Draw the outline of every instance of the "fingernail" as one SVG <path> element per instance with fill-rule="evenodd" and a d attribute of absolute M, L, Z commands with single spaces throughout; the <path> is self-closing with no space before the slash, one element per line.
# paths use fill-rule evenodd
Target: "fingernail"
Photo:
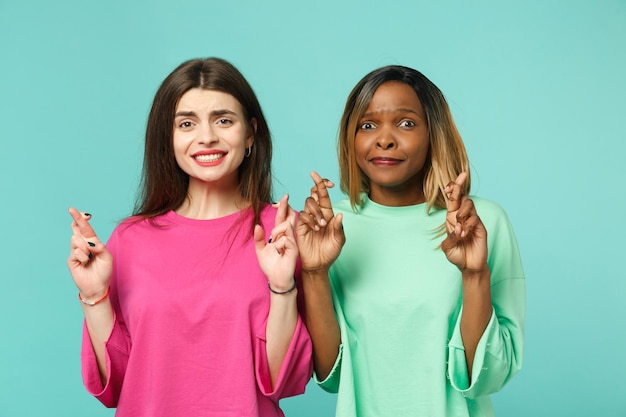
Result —
<path fill-rule="evenodd" d="M 89 241 L 86 243 L 88 243 L 90 247 L 94 247 L 97 245 L 94 243 Z"/>
<path fill-rule="evenodd" d="M 93 254 L 90 252 L 89 251 L 88 258 L 91 259 L 93 258 Z"/>
<path fill-rule="evenodd" d="M 268 241 L 268 243 L 272 243 L 272 238 L 271 235 Z"/>
<path fill-rule="evenodd" d="M 89 213 L 85 213 L 85 215 L 84 213 L 85 217 L 89 217 L 93 216 Z"/>

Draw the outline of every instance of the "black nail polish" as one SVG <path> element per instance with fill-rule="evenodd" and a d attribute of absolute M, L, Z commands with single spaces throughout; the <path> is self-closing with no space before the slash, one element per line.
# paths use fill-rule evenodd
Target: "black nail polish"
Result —
<path fill-rule="evenodd" d="M 88 258 L 91 259 L 93 258 L 93 254 L 90 252 L 89 251 Z"/>
<path fill-rule="evenodd" d="M 271 235 L 268 241 L 268 243 L 272 243 L 272 238 Z"/>
<path fill-rule="evenodd" d="M 97 245 L 94 243 L 89 241 L 86 243 L 88 243 L 90 247 L 94 247 Z"/>
<path fill-rule="evenodd" d="M 91 217 L 92 215 L 89 213 L 88 213 L 83 214 L 87 217 Z"/>

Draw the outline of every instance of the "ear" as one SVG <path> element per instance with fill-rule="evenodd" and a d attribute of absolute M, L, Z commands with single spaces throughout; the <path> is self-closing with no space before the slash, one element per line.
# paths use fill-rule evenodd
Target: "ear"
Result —
<path fill-rule="evenodd" d="M 252 130 L 249 134 L 246 141 L 246 147 L 249 147 L 253 145 L 257 129 L 257 121 L 255 117 L 250 120 L 250 124 L 252 128 Z"/>

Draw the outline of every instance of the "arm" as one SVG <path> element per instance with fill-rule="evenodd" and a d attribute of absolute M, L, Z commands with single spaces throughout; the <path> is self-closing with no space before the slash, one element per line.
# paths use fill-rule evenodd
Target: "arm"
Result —
<path fill-rule="evenodd" d="M 293 338 L 298 318 L 296 303 L 297 289 L 285 294 L 271 294 L 270 307 L 266 329 L 266 350 L 271 380 L 272 388 L 276 387 L 280 372 L 289 347 Z"/>
<path fill-rule="evenodd" d="M 306 272 L 302 271 L 306 323 L 313 345 L 313 355 L 314 367 L 318 380 L 325 380 L 332 370 L 338 354 L 341 341 L 339 326 L 334 311 L 328 274 L 328 270 L 321 270 Z"/>
<path fill-rule="evenodd" d="M 315 371 L 318 379 L 323 380 L 329 375 L 337 358 L 341 342 L 340 329 L 334 312 L 329 277 L 329 268 L 338 256 L 345 241 L 342 224 L 342 214 L 335 216 L 332 209 L 328 189 L 335 184 L 320 177 L 316 172 L 311 174 L 315 184 L 311 190 L 311 196 L 307 198 L 304 210 L 300 212 L 297 227 L 297 234 L 301 260 L 305 310 L 305 319 L 313 344 L 313 355 Z"/>
<path fill-rule="evenodd" d="M 298 320 L 297 301 L 297 291 L 295 279 L 295 270 L 298 252 L 293 229 L 295 216 L 288 204 L 288 197 L 284 196 L 279 203 L 274 227 L 271 233 L 270 243 L 266 243 L 265 235 L 261 226 L 257 225 L 254 232 L 255 245 L 260 267 L 268 278 L 268 286 L 271 293 L 269 314 L 266 326 L 266 352 L 272 389 L 276 386 L 283 363 L 293 338 Z"/>
<path fill-rule="evenodd" d="M 460 327 L 466 357 L 468 377 L 471 381 L 474 358 L 478 343 L 492 316 L 492 307 L 490 285 L 490 271 L 487 261 L 487 232 L 475 209 L 473 202 L 466 196 L 463 185 L 468 174 L 462 172 L 455 181 L 450 183 L 444 190 L 448 198 L 447 205 L 446 226 L 447 236 L 441 246 L 449 261 L 456 265 L 462 273 L 463 301 L 463 311 Z"/>
<path fill-rule="evenodd" d="M 513 230 L 504 212 L 495 205 L 482 205 L 489 232 L 477 214 L 473 202 L 464 196 L 460 186 L 463 180 L 460 176 L 456 182 L 446 189 L 449 198 L 447 222 L 448 236 L 441 245 L 448 258 L 462 271 L 463 305 L 449 344 L 448 371 L 452 385 L 466 396 L 472 398 L 497 392 L 521 369 L 524 338 L 523 334 L 525 307 L 525 280 L 518 249 Z"/>
<path fill-rule="evenodd" d="M 98 366 L 101 381 L 104 387 L 107 379 L 107 372 L 105 352 L 105 344 L 113 328 L 114 314 L 108 295 L 112 268 L 112 256 L 88 223 L 89 215 L 70 208 L 69 212 L 73 219 L 72 226 L 71 249 L 67 264 L 75 283 L 78 288 L 87 328 Z"/>
<path fill-rule="evenodd" d="M 463 313 L 461 317 L 460 327 L 467 365 L 468 378 L 471 380 L 474 360 L 478 344 L 492 316 L 492 309 L 490 283 L 490 270 L 487 268 L 478 272 L 468 271 L 462 271 L 462 278 L 463 298 L 462 303 Z"/>
<path fill-rule="evenodd" d="M 114 315 L 108 296 L 104 301 L 94 306 L 82 305 L 85 318 L 85 322 L 89 337 L 95 356 L 98 367 L 101 382 L 103 387 L 106 385 L 107 377 L 107 371 L 105 345 L 112 331 L 114 322 Z"/>

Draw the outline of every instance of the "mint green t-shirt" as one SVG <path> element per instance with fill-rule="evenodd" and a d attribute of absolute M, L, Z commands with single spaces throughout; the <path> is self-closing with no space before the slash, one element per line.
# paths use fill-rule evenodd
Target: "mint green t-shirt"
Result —
<path fill-rule="evenodd" d="M 457 267 L 449 262 L 439 246 L 444 237 L 437 234 L 445 220 L 445 210 L 432 209 L 430 214 L 426 214 L 426 204 L 404 207 L 386 207 L 375 203 L 365 197 L 363 206 L 355 213 L 347 200 L 334 205 L 335 213 L 343 213 L 346 242 L 330 273 L 334 304 L 341 331 L 342 343 L 334 368 L 324 381 L 317 381 L 324 390 L 338 392 L 337 417 L 393 417 L 418 416 L 433 417 L 494 416 L 488 395 L 501 389 L 520 368 L 522 363 L 525 302 L 525 280 L 515 236 L 505 212 L 493 202 L 472 196 L 477 212 L 488 232 L 488 262 L 491 272 L 492 317 L 478 345 L 472 371 L 472 381 L 468 381 L 464 350 L 459 328 L 462 311 L 462 289 L 461 274 Z"/>

